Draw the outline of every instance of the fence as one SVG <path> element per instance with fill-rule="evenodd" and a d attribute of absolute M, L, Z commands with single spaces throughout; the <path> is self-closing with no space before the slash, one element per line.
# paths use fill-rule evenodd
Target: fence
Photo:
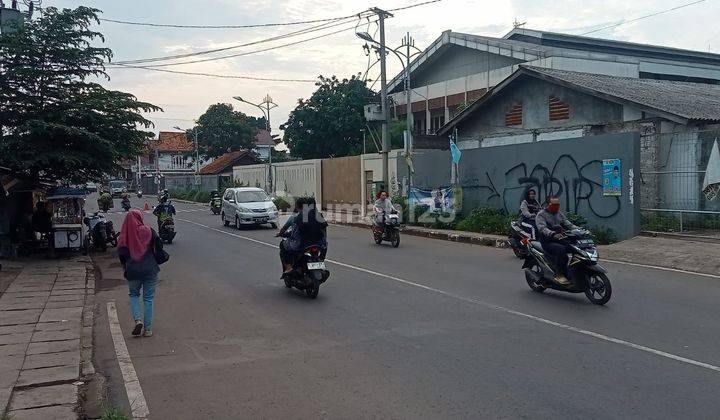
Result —
<path fill-rule="evenodd" d="M 646 232 L 659 232 L 704 237 L 720 238 L 720 195 L 717 191 L 720 187 L 720 150 L 719 145 L 720 131 L 689 131 L 673 133 L 662 133 L 646 135 L 641 138 L 641 176 L 642 230 Z"/>

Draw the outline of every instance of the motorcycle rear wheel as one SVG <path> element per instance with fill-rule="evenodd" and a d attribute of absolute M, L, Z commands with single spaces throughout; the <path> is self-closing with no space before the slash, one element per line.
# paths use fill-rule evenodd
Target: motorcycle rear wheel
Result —
<path fill-rule="evenodd" d="M 587 277 L 587 282 L 585 290 L 585 295 L 593 304 L 602 305 L 606 304 L 610 300 L 612 293 L 612 287 L 609 278 L 603 273 L 590 273 Z"/>
<path fill-rule="evenodd" d="M 307 286 L 305 290 L 306 294 L 309 298 L 314 299 L 318 296 L 320 284 L 317 281 L 313 280 L 311 284 Z"/>
<path fill-rule="evenodd" d="M 374 239 L 375 243 L 379 245 L 380 244 L 382 243 L 382 235 L 374 234 Z"/>
<path fill-rule="evenodd" d="M 395 248 L 399 247 L 400 243 L 400 236 L 399 232 L 394 232 L 393 235 L 393 237 L 391 241 L 392 246 Z"/>
<path fill-rule="evenodd" d="M 526 280 L 529 287 L 534 291 L 539 293 L 543 293 L 546 289 L 546 287 L 532 280 L 526 276 Z M 535 264 L 530 268 L 541 280 L 543 275 L 543 271 L 539 265 Z"/>

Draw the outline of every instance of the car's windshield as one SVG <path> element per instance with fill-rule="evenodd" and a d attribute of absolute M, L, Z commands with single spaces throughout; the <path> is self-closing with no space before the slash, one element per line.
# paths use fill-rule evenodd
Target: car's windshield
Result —
<path fill-rule="evenodd" d="M 241 191 L 236 193 L 236 200 L 238 203 L 259 202 L 267 201 L 268 197 L 266 193 L 262 191 Z"/>
<path fill-rule="evenodd" d="M 125 181 L 110 181 L 110 187 L 113 188 L 123 188 L 127 185 Z"/>

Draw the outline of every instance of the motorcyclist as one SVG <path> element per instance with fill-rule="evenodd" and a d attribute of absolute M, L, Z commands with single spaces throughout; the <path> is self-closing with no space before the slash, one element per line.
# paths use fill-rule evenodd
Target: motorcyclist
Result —
<path fill-rule="evenodd" d="M 128 192 L 123 192 L 121 196 L 122 198 L 121 203 L 124 207 L 129 208 L 131 205 L 130 201 L 129 194 Z"/>
<path fill-rule="evenodd" d="M 278 237 L 290 237 L 299 210 L 303 205 L 304 199 L 299 197 L 296 201 L 291 214 L 276 235 Z M 284 240 L 279 244 L 280 258 L 283 265 L 283 270 L 285 274 L 292 270 L 292 253 L 286 249 L 286 244 L 288 241 Z"/>
<path fill-rule="evenodd" d="M 567 254 L 571 249 L 563 240 L 565 231 L 570 230 L 577 229 L 577 227 L 571 223 L 560 209 L 560 200 L 558 196 L 550 196 L 545 207 L 538 213 L 535 219 L 540 238 L 543 248 L 550 256 L 558 271 L 555 278 L 556 282 L 564 286 L 571 285 L 567 278 L 568 257 Z"/>
<path fill-rule="evenodd" d="M 212 207 L 215 199 L 217 199 L 221 198 L 221 197 L 220 193 L 216 190 L 214 190 L 210 192 L 210 199 L 209 203 L 210 207 Z"/>
<path fill-rule="evenodd" d="M 385 229 L 386 225 L 387 215 L 392 214 L 395 210 L 390 199 L 389 200 L 387 192 L 383 190 L 380 194 L 380 198 L 374 203 L 375 216 L 375 220 L 377 224 Z"/>
<path fill-rule="evenodd" d="M 160 232 L 163 223 L 168 220 L 171 220 L 176 213 L 174 206 L 170 203 L 168 197 L 167 190 L 165 190 L 163 194 L 159 196 L 160 203 L 154 208 L 153 214 L 157 217 L 158 221 L 158 232 Z"/>
<path fill-rule="evenodd" d="M 529 188 L 525 192 L 520 207 L 520 223 L 525 229 L 531 233 L 531 238 L 535 240 L 536 234 L 535 218 L 541 207 L 536 198 L 535 189 Z"/>
<path fill-rule="evenodd" d="M 300 205 L 296 204 L 297 208 L 297 212 L 290 226 L 285 230 L 290 230 L 290 235 L 284 242 L 285 261 L 290 263 L 284 265 L 285 270 L 284 275 L 292 270 L 292 264 L 296 254 L 310 246 L 318 246 L 321 250 L 321 256 L 324 257 L 327 249 L 327 223 L 320 212 L 316 208 L 316 203 L 314 198 L 311 197 L 300 201 Z"/>
<path fill-rule="evenodd" d="M 158 200 L 160 203 L 167 202 L 169 199 L 169 193 L 167 189 L 163 189 L 158 195 Z"/>

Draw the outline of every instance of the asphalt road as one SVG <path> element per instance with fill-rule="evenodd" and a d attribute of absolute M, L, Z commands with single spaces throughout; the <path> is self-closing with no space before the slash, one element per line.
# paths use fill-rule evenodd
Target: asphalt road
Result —
<path fill-rule="evenodd" d="M 126 408 L 128 404 L 108 330 L 104 302 L 116 300 L 130 353 L 153 419 L 244 418 L 669 418 L 719 418 L 720 408 L 720 279 L 607 263 L 613 285 L 613 298 L 604 308 L 590 304 L 584 296 L 550 292 L 536 294 L 527 287 L 518 260 L 505 250 L 406 236 L 398 249 L 373 244 L 368 230 L 338 226 L 329 228 L 329 268 L 332 274 L 315 301 L 282 285 L 274 231 L 268 228 L 236 230 L 226 227 L 204 206 L 177 203 L 177 239 L 167 247 L 172 260 L 163 267 L 155 304 L 154 337 L 139 339 L 128 338 L 131 326 L 126 287 L 111 255 L 96 258 L 106 277 L 98 283 L 101 313 L 96 319 L 96 360 L 99 370 L 108 376 L 112 402 Z M 119 227 L 123 213 L 111 213 L 110 217 Z"/>

